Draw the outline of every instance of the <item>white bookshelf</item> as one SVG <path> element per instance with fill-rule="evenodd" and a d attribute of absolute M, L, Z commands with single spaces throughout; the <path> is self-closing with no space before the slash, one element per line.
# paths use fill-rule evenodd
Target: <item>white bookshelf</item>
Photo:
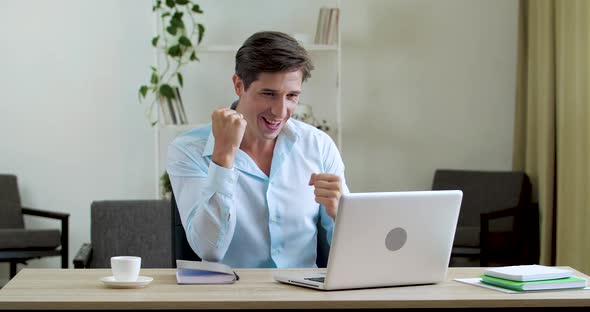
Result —
<path fill-rule="evenodd" d="M 317 120 L 326 120 L 330 127 L 329 134 L 341 150 L 342 146 L 341 132 L 341 88 L 340 84 L 341 66 L 341 33 L 338 34 L 338 43 L 333 45 L 313 44 L 320 7 L 341 7 L 340 0 L 254 0 L 244 1 L 222 0 L 198 0 L 204 14 L 200 21 L 206 28 L 204 40 L 197 50 L 200 62 L 190 64 L 183 69 L 184 85 L 181 93 L 189 125 L 166 125 L 161 118 L 155 127 L 156 161 L 155 167 L 156 181 L 156 195 L 160 197 L 159 179 L 166 169 L 167 148 L 170 142 L 180 134 L 210 122 L 210 117 L 213 110 L 229 105 L 237 98 L 234 92 L 231 78 L 234 73 L 235 54 L 244 41 L 251 35 L 258 31 L 269 30 L 285 32 L 293 36 L 297 34 L 306 34 L 312 42 L 304 42 L 303 45 L 309 53 L 315 68 L 310 79 L 303 84 L 303 92 L 299 102 L 311 106 Z"/>

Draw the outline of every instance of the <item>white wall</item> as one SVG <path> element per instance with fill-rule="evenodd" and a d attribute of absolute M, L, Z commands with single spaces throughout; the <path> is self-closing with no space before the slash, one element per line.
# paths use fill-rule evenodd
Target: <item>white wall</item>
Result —
<path fill-rule="evenodd" d="M 70 260 L 81 244 L 89 240 L 89 207 L 92 200 L 155 198 L 154 137 L 136 97 L 137 87 L 147 79 L 153 55 L 149 42 L 153 28 L 151 7 L 141 0 L 78 1 L 74 0 L 0 1 L 0 172 L 17 174 L 24 204 L 33 207 L 70 213 Z M 343 0 L 343 50 L 342 69 L 344 138 L 343 151 L 349 185 L 353 191 L 429 189 L 434 168 L 511 169 L 517 0 Z M 59 267 L 59 259 L 30 261 L 30 267 Z M 28 219 L 26 223 L 50 227 L 59 224 Z M 8 277 L 7 264 L 2 264 L 0 278 Z"/>
<path fill-rule="evenodd" d="M 513 132 L 518 0 L 394 0 L 349 1 L 343 0 L 342 78 L 343 118 L 343 156 L 347 169 L 348 184 L 352 191 L 378 191 L 430 189 L 435 168 L 496 169 L 511 170 Z"/>
<path fill-rule="evenodd" d="M 149 65 L 154 60 L 149 40 L 153 32 L 151 7 L 142 0 L 79 1 L 75 0 L 29 1 L 15 1 L 1 0 L 0 5 L 0 112 L 0 172 L 17 174 L 24 206 L 70 213 L 70 260 L 83 242 L 88 242 L 90 237 L 89 220 L 90 204 L 92 200 L 150 198 L 155 197 L 154 180 L 154 134 L 143 114 L 143 109 L 137 99 L 137 90 L 140 84 L 149 78 Z M 60 267 L 59 257 L 31 261 L 28 267 Z M 44 227 L 59 227 L 59 221 L 41 222 L 33 218 L 26 220 L 27 224 L 40 223 Z M 3 263 L 0 279 L 8 278 L 8 264 Z"/>

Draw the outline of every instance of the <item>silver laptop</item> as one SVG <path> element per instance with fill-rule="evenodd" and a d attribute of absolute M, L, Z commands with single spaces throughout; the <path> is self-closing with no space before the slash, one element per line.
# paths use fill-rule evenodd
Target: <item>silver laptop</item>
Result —
<path fill-rule="evenodd" d="M 383 192 L 345 194 L 341 197 L 333 235 L 327 268 L 325 274 L 304 275 L 303 273 L 287 273 L 274 275 L 274 279 L 281 282 L 323 290 L 330 290 L 408 285 L 431 284 L 443 281 L 446 277 L 450 256 L 462 198 L 462 191 L 447 191 Z"/>

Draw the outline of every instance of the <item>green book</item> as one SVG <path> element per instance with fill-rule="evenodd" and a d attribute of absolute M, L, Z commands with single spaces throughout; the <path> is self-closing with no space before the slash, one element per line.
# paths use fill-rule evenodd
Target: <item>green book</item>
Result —
<path fill-rule="evenodd" d="M 574 276 L 564 278 L 545 280 L 532 281 L 526 282 L 514 281 L 485 275 L 481 275 L 482 282 L 487 284 L 509 289 L 518 291 L 539 290 L 565 289 L 574 288 L 583 288 L 587 286 L 587 281 L 582 278 Z"/>

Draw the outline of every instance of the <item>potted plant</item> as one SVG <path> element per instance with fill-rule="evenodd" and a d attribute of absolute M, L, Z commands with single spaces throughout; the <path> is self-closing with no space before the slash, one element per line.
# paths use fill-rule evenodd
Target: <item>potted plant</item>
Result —
<path fill-rule="evenodd" d="M 202 41 L 205 31 L 204 25 L 197 22 L 196 17 L 203 13 L 199 5 L 190 0 L 155 0 L 152 8 L 158 19 L 158 34 L 152 38 L 151 43 L 158 53 L 158 59 L 163 63 L 160 69 L 151 65 L 151 76 L 148 84 L 141 85 L 139 89 L 139 98 L 141 103 L 150 97 L 151 101 L 146 110 L 146 116 L 153 127 L 159 120 L 153 118 L 154 104 L 159 103 L 163 105 L 162 109 L 166 122 L 176 124 L 187 123 L 180 95 L 180 90 L 183 86 L 183 77 L 181 73 L 183 66 L 195 61 L 199 61 L 196 52 L 196 48 Z"/>

